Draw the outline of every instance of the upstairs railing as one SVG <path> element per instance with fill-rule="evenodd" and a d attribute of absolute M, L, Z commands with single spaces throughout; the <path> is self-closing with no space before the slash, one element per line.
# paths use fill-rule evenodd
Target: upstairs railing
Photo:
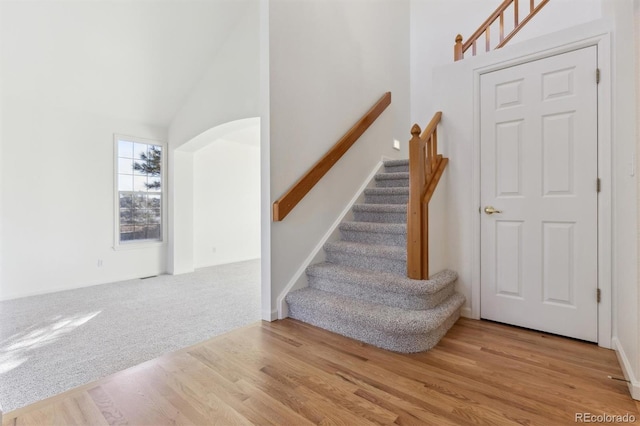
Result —
<path fill-rule="evenodd" d="M 437 128 L 442 116 L 442 112 L 437 112 L 422 133 L 420 127 L 415 123 L 411 130 L 412 137 L 409 143 L 409 172 L 410 176 L 407 224 L 407 274 L 410 279 L 428 279 L 429 275 L 428 209 L 428 205 L 449 160 L 437 152 Z"/>
<path fill-rule="evenodd" d="M 485 51 L 491 50 L 491 27 L 499 19 L 499 42 L 496 44 L 495 49 L 501 48 L 528 22 L 550 1 L 548 0 L 543 0 L 536 2 L 536 0 L 528 0 L 528 11 L 524 19 L 520 20 L 520 5 L 518 0 L 505 0 L 473 34 L 468 40 L 463 43 L 463 38 L 459 33 L 455 39 L 454 52 L 454 62 L 463 59 L 465 52 L 470 48 L 473 56 L 476 55 L 477 48 L 476 44 L 483 34 L 485 39 Z M 505 23 L 505 14 L 513 18 L 513 27 L 505 36 L 505 24 L 509 28 L 511 24 Z M 527 2 L 527 0 L 522 0 L 523 2 Z"/>
<path fill-rule="evenodd" d="M 305 173 L 286 193 L 273 204 L 273 221 L 282 221 L 290 212 L 347 151 L 391 103 L 391 92 L 386 92 L 358 121 L 328 152 Z"/>

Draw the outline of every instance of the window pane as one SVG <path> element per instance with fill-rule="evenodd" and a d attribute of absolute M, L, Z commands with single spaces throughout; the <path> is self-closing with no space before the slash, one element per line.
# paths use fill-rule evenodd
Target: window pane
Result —
<path fill-rule="evenodd" d="M 162 154 L 161 147 L 156 145 L 151 145 L 149 149 L 148 162 L 150 170 L 152 170 L 154 175 L 159 175 L 161 166 Z"/>
<path fill-rule="evenodd" d="M 146 227 L 146 238 L 149 239 L 160 239 L 161 235 L 160 228 L 161 230 L 160 225 L 150 225 Z"/>
<path fill-rule="evenodd" d="M 132 224 L 121 224 L 120 229 L 120 240 L 123 241 L 127 241 L 133 239 L 134 227 Z"/>
<path fill-rule="evenodd" d="M 120 199 L 119 204 L 120 208 L 130 208 L 133 206 L 133 202 L 132 195 L 130 194 L 126 194 L 120 193 L 119 196 Z"/>
<path fill-rule="evenodd" d="M 159 210 L 150 210 L 150 214 L 149 221 L 150 224 L 160 224 L 161 222 L 161 211 Z"/>
<path fill-rule="evenodd" d="M 133 220 L 132 211 L 131 209 L 121 209 L 120 212 L 120 224 L 123 225 L 131 225 L 133 224 Z M 121 229 L 122 231 L 122 227 L 121 225 Z"/>
<path fill-rule="evenodd" d="M 118 156 L 121 157 L 129 158 L 133 158 L 133 143 L 128 141 L 120 140 L 118 142 Z"/>
<path fill-rule="evenodd" d="M 134 210 L 133 216 L 133 220 L 136 225 L 142 225 L 147 223 L 148 222 L 147 218 L 148 214 L 146 210 Z"/>
<path fill-rule="evenodd" d="M 148 170 L 146 161 L 141 160 L 137 159 L 139 160 L 134 160 L 133 167 L 132 165 L 133 172 L 134 174 L 147 176 L 147 170 Z"/>
<path fill-rule="evenodd" d="M 132 159 L 124 158 L 119 158 L 118 161 L 118 172 L 124 174 L 132 174 L 133 172 L 133 161 Z"/>
<path fill-rule="evenodd" d="M 152 192 L 160 192 L 161 190 L 161 178 L 159 177 L 149 177 L 148 182 L 148 190 Z"/>
<path fill-rule="evenodd" d="M 145 175 L 143 176 L 133 176 L 133 190 L 136 191 L 142 191 L 146 192 L 147 190 L 147 185 L 146 187 L 147 181 L 147 176 Z"/>
<path fill-rule="evenodd" d="M 119 174 L 118 179 L 118 190 L 121 191 L 133 191 L 133 176 L 131 175 Z"/>
<path fill-rule="evenodd" d="M 148 197 L 148 207 L 154 209 L 160 209 L 161 207 L 161 196 L 158 194 L 149 194 Z"/>
<path fill-rule="evenodd" d="M 136 159 L 140 159 L 147 156 L 149 144 L 138 143 L 134 143 L 134 153 L 133 158 Z"/>
<path fill-rule="evenodd" d="M 147 208 L 147 201 L 146 194 L 136 193 L 133 198 L 134 206 L 135 209 L 142 209 Z"/>

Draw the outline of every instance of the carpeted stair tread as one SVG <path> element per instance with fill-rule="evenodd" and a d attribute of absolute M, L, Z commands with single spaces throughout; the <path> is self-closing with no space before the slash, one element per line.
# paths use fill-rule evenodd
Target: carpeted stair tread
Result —
<path fill-rule="evenodd" d="M 389 234 L 402 234 L 406 235 L 406 224 L 398 223 L 383 223 L 373 222 L 351 221 L 344 221 L 339 226 L 339 230 L 359 232 L 371 232 Z"/>
<path fill-rule="evenodd" d="M 380 172 L 382 173 L 377 173 L 374 177 L 376 181 L 381 180 L 390 180 L 405 179 L 409 179 L 409 172 Z"/>
<path fill-rule="evenodd" d="M 387 272 L 397 274 L 405 274 L 407 269 L 406 256 L 406 245 L 390 245 L 376 244 L 348 241 L 337 241 L 324 244 L 324 248 L 326 255 L 326 260 L 331 263 L 339 264 L 356 268 L 380 272 Z"/>
<path fill-rule="evenodd" d="M 458 293 L 452 294 L 449 298 L 433 309 L 425 310 L 407 310 L 364 301 L 310 288 L 304 288 L 287 294 L 286 299 L 290 306 L 290 313 L 292 317 L 298 319 L 298 313 L 307 312 L 312 316 L 316 313 L 329 315 L 337 321 L 346 321 L 352 327 L 366 327 L 388 333 L 401 334 L 424 334 L 436 329 L 464 305 L 465 298 Z M 306 314 L 299 316 L 309 318 Z"/>
<path fill-rule="evenodd" d="M 383 223 L 406 223 L 407 208 L 407 204 L 380 204 L 364 203 L 362 204 L 354 204 L 352 209 L 355 221 Z"/>
<path fill-rule="evenodd" d="M 403 160 L 390 160 L 384 161 L 384 168 L 385 172 L 389 173 L 400 172 L 409 172 L 409 163 L 407 158 Z"/>
<path fill-rule="evenodd" d="M 365 212 L 388 213 L 407 213 L 407 204 L 384 204 L 362 203 L 358 203 L 354 204 L 352 210 L 355 212 Z"/>
<path fill-rule="evenodd" d="M 378 187 L 365 189 L 364 193 L 365 197 L 365 203 L 382 204 L 405 204 L 408 202 L 409 194 L 409 187 L 406 186 L 402 187 L 386 187 L 380 186 Z"/>
<path fill-rule="evenodd" d="M 409 187 L 377 187 L 375 188 L 365 188 L 365 195 L 409 195 Z"/>
<path fill-rule="evenodd" d="M 393 246 L 406 246 L 407 236 L 406 227 L 406 223 L 386 223 L 358 221 L 345 221 L 340 224 L 339 229 L 343 240 L 368 244 L 377 244 Z"/>
<path fill-rule="evenodd" d="M 435 274 L 428 280 L 414 280 L 407 277 L 389 273 L 381 272 L 374 272 L 326 262 L 309 266 L 306 271 L 309 276 L 334 280 L 340 280 L 345 282 L 370 288 L 373 290 L 381 290 L 389 292 L 416 295 L 426 295 L 436 293 L 455 282 L 457 278 L 457 273 L 449 270 L 445 270 Z"/>
<path fill-rule="evenodd" d="M 388 172 L 386 173 L 380 173 L 376 174 L 374 178 L 376 183 L 377 187 L 409 187 L 409 172 Z"/>
<path fill-rule="evenodd" d="M 406 261 L 406 247 L 389 246 L 374 244 L 369 244 L 345 241 L 339 241 L 329 242 L 324 245 L 324 250 L 327 252 L 339 252 L 352 255 L 361 256 L 384 258 L 395 260 L 402 260 Z"/>
<path fill-rule="evenodd" d="M 448 270 L 435 275 L 432 280 L 419 281 L 407 279 L 404 275 L 388 273 L 389 269 L 383 269 L 376 272 L 355 267 L 327 262 L 311 266 L 307 270 L 308 283 L 311 288 L 337 294 L 351 298 L 394 307 L 411 310 L 420 310 L 433 309 L 449 297 L 455 290 L 456 275 Z M 403 273 L 406 269 L 405 264 L 401 263 Z"/>
<path fill-rule="evenodd" d="M 387 167 L 392 167 L 409 166 L 409 160 L 407 159 L 396 159 L 394 160 L 387 160 L 383 161 L 384 166 Z"/>
<path fill-rule="evenodd" d="M 386 170 L 391 172 L 396 171 L 407 171 L 409 166 L 409 160 L 407 159 L 401 159 L 399 160 L 387 160 L 383 162 L 385 169 Z"/>
<path fill-rule="evenodd" d="M 386 181 L 392 182 L 391 183 L 386 185 L 391 187 L 391 184 L 396 183 L 399 186 L 407 186 L 409 179 L 409 172 L 385 172 L 383 173 L 378 173 L 373 177 L 378 185 Z"/>

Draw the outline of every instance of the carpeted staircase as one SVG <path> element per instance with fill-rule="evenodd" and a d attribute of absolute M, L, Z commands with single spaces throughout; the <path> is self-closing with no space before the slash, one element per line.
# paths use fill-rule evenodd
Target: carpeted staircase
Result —
<path fill-rule="evenodd" d="M 406 277 L 406 223 L 409 179 L 408 160 L 385 161 L 385 172 L 375 175 L 376 187 L 365 189 L 365 203 L 353 205 L 354 221 L 345 221 L 340 226 L 342 241 L 328 242 L 324 247 L 327 262 L 307 267 L 309 287 L 291 292 L 286 297 L 290 317 L 389 350 L 406 353 L 423 351 L 434 347 L 460 316 L 460 309 L 466 299 L 454 290 L 457 275 L 451 271 L 441 271 L 427 280 L 413 280 Z"/>

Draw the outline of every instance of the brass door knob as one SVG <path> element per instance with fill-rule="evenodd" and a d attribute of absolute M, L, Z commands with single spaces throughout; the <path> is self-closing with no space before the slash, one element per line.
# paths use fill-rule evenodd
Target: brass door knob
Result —
<path fill-rule="evenodd" d="M 496 213 L 502 213 L 502 211 L 501 210 L 497 210 L 492 206 L 488 206 L 484 208 L 484 212 L 488 215 L 490 215 Z"/>

